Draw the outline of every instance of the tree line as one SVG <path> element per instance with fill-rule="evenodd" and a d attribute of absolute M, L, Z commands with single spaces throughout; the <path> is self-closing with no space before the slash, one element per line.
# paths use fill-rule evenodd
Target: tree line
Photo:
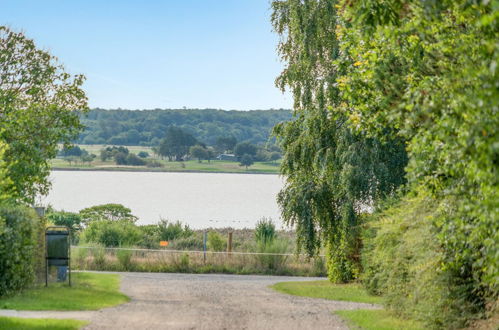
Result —
<path fill-rule="evenodd" d="M 159 145 L 164 136 L 167 129 L 171 126 L 177 127 L 187 132 L 199 140 L 213 146 L 219 136 L 231 136 L 240 141 L 246 141 L 256 144 L 267 143 L 273 126 L 280 122 L 290 120 L 291 114 L 290 110 L 240 111 L 227 111 L 212 109 L 178 109 L 132 110 L 114 110 L 94 109 L 81 116 L 81 123 L 85 126 L 85 130 L 81 133 L 75 143 L 82 144 L 131 145 L 154 146 Z"/>

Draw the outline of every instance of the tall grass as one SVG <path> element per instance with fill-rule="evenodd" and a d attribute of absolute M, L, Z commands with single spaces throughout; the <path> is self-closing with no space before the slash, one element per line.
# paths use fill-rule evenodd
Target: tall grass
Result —
<path fill-rule="evenodd" d="M 267 246 L 264 253 L 273 253 L 275 254 L 239 253 L 235 252 L 231 253 L 206 251 L 206 259 L 202 251 L 182 251 L 160 250 L 130 249 L 106 249 L 100 246 L 85 247 L 73 247 L 72 258 L 73 269 L 85 270 L 118 271 L 159 272 L 221 273 L 238 274 L 266 274 L 300 276 L 326 276 L 325 268 L 318 272 L 314 260 L 301 255 L 284 255 L 287 247 L 284 241 L 276 240 L 274 244 Z"/>

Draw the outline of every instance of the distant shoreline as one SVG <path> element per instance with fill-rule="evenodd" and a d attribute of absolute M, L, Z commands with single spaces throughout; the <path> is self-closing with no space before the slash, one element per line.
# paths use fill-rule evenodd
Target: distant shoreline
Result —
<path fill-rule="evenodd" d="M 273 175 L 277 175 L 281 174 L 278 171 L 274 172 L 252 171 L 242 172 L 220 171 L 213 171 L 191 170 L 172 170 L 162 169 L 140 168 L 111 167 L 105 168 L 97 168 L 93 167 L 89 168 L 75 167 L 76 168 L 60 167 L 52 167 L 50 171 L 97 171 L 120 172 L 144 172 L 167 173 L 202 173 L 225 174 L 252 174 Z"/>

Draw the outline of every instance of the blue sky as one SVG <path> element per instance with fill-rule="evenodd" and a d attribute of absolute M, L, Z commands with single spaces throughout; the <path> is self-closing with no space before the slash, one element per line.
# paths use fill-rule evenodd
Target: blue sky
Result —
<path fill-rule="evenodd" d="M 99 0 L 1 0 L 0 25 L 7 25 L 16 30 L 22 30 L 42 48 L 48 50 L 62 62 L 70 73 L 83 73 L 88 78 L 84 86 L 91 107 L 135 109 L 168 108 L 213 108 L 247 110 L 252 109 L 291 108 L 292 100 L 290 94 L 283 95 L 273 84 L 282 67 L 276 52 L 277 36 L 272 32 L 270 22 L 270 5 L 268 0 Z"/>

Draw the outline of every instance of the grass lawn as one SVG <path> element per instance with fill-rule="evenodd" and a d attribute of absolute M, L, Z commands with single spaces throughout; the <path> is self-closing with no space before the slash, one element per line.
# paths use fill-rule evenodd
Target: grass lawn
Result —
<path fill-rule="evenodd" d="M 69 330 L 78 329 L 89 323 L 84 321 L 65 319 L 31 319 L 11 317 L 0 317 L 0 329 L 19 330 L 24 330 L 28 329 L 33 330 L 43 329 L 52 330 Z"/>
<path fill-rule="evenodd" d="M 375 296 L 369 295 L 359 284 L 334 284 L 326 280 L 322 281 L 280 282 L 270 287 L 280 292 L 300 296 L 333 300 L 348 301 L 366 303 L 381 303 L 382 298 Z"/>
<path fill-rule="evenodd" d="M 48 288 L 42 287 L 30 289 L 24 291 L 14 296 L 0 299 L 0 308 L 4 309 L 27 310 L 95 310 L 120 304 L 129 301 L 128 297 L 119 291 L 120 280 L 119 275 L 111 274 L 85 273 L 72 273 L 72 288 L 66 285 L 56 284 L 50 284 Z"/>
<path fill-rule="evenodd" d="M 415 321 L 397 318 L 385 310 L 345 310 L 343 311 L 336 311 L 335 314 L 339 315 L 349 323 L 354 326 L 360 327 L 361 329 L 374 330 L 387 330 L 400 329 L 409 330 L 424 329 L 422 325 Z"/>
<path fill-rule="evenodd" d="M 333 300 L 348 301 L 364 303 L 382 303 L 382 297 L 369 295 L 359 284 L 334 284 L 326 280 L 324 281 L 286 282 L 278 283 L 270 287 L 280 292 L 300 296 Z M 423 329 L 422 325 L 414 321 L 397 318 L 385 310 L 350 310 L 348 311 L 336 311 L 335 313 L 349 322 L 352 326 L 364 329 L 388 330 L 397 329 Z"/>

